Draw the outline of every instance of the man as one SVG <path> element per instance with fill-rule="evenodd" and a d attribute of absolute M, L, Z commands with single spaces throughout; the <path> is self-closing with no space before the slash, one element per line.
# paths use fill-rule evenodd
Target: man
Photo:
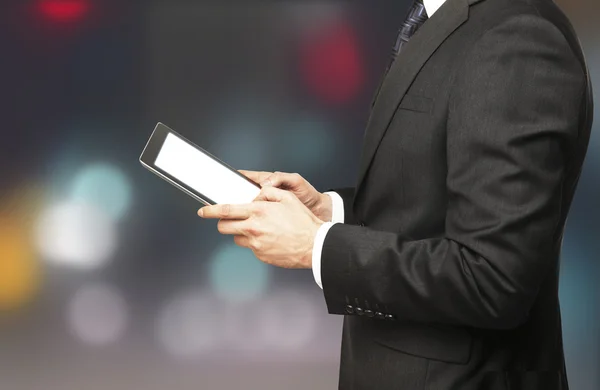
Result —
<path fill-rule="evenodd" d="M 551 0 L 446 0 L 417 0 L 399 35 L 393 61 L 374 104 L 366 132 L 357 186 L 322 195 L 297 174 L 243 172 L 264 186 L 261 195 L 250 205 L 222 205 L 203 208 L 198 213 L 205 218 L 219 218 L 219 232 L 234 235 L 235 243 L 252 249 L 263 262 L 286 268 L 312 268 L 331 314 L 345 315 L 339 389 L 567 389 L 558 298 L 559 255 L 564 227 L 588 144 L 592 118 L 592 97 L 584 57 L 569 22 Z"/>

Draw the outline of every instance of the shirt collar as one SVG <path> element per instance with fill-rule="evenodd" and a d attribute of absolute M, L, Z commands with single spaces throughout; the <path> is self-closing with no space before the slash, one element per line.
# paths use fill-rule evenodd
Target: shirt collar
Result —
<path fill-rule="evenodd" d="M 444 4 L 446 0 L 423 0 L 424 6 L 427 13 L 428 17 L 430 17 Z"/>

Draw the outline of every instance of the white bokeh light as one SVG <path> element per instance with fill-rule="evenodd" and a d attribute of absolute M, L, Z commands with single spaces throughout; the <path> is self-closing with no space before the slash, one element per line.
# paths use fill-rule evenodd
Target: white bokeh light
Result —
<path fill-rule="evenodd" d="M 219 310 L 215 300 L 199 291 L 189 291 L 178 296 L 164 307 L 159 316 L 157 326 L 157 336 L 161 343 L 168 353 L 176 357 L 189 358 L 209 352 L 217 345 L 221 331 L 221 321 L 219 317 Z"/>
<path fill-rule="evenodd" d="M 295 350 L 303 348 L 311 341 L 315 334 L 316 330 L 316 318 L 320 312 L 311 301 L 302 296 L 300 292 L 287 291 L 276 295 L 269 298 L 261 308 L 260 315 L 262 322 L 260 329 L 262 333 L 261 339 L 271 348 L 289 350 Z"/>
<path fill-rule="evenodd" d="M 228 302 L 223 305 L 224 311 L 222 328 L 223 337 L 228 349 L 245 353 L 253 353 L 263 351 L 268 348 L 267 342 L 265 341 L 261 327 L 263 323 L 261 316 L 261 311 L 258 307 L 262 304 L 262 300 L 251 305 L 240 303 Z"/>
<path fill-rule="evenodd" d="M 68 306 L 68 320 L 69 326 L 74 335 L 81 341 L 86 344 L 94 346 L 104 346 L 117 342 L 124 334 L 128 321 L 129 315 L 127 305 L 123 297 L 115 288 L 108 285 L 100 284 L 92 284 L 84 286 L 77 291 Z"/>
<path fill-rule="evenodd" d="M 38 222 L 36 236 L 37 248 L 42 258 L 52 263 L 79 269 L 88 270 L 99 268 L 107 263 L 116 248 L 116 225 L 108 215 L 92 205 L 81 202 L 66 202 L 52 207 L 43 212 Z"/>
<path fill-rule="evenodd" d="M 117 167 L 107 163 L 96 163 L 85 167 L 75 176 L 71 187 L 70 198 L 75 201 L 81 201 L 93 205 L 107 214 L 114 219 L 119 219 L 125 215 L 129 208 L 131 201 L 131 185 L 125 174 Z"/>

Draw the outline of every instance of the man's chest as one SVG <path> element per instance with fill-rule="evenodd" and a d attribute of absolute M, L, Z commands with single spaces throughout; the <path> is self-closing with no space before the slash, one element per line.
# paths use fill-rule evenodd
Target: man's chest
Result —
<path fill-rule="evenodd" d="M 453 82 L 456 72 L 460 71 L 460 54 L 455 43 L 449 40 L 448 44 L 441 45 L 439 49 L 423 66 L 400 101 L 390 118 L 386 129 L 374 154 L 364 178 L 356 203 L 357 212 L 372 219 L 379 220 L 382 228 L 397 230 L 401 225 L 403 229 L 419 231 L 430 235 L 443 221 L 446 203 L 447 159 L 448 148 L 447 141 L 448 122 L 453 96 Z M 387 77 L 402 79 L 402 69 L 396 69 L 396 73 L 389 73 Z M 371 143 L 374 134 L 367 129 L 365 135 L 365 144 Z M 375 104 L 386 104 L 386 103 L 381 95 Z"/>

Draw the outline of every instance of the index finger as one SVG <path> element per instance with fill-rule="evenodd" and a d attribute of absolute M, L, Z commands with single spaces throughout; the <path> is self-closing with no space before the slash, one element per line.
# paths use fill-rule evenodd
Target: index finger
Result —
<path fill-rule="evenodd" d="M 236 205 L 226 204 L 215 205 L 207 206 L 202 208 L 198 211 L 198 215 L 203 218 L 208 219 L 216 219 L 239 220 L 243 220 L 248 219 L 252 215 L 252 211 L 254 207 L 252 204 L 240 204 Z"/>
<path fill-rule="evenodd" d="M 273 174 L 272 172 L 256 171 L 239 170 L 240 173 L 247 177 L 251 180 L 259 184 L 263 183 L 263 182 Z"/>

